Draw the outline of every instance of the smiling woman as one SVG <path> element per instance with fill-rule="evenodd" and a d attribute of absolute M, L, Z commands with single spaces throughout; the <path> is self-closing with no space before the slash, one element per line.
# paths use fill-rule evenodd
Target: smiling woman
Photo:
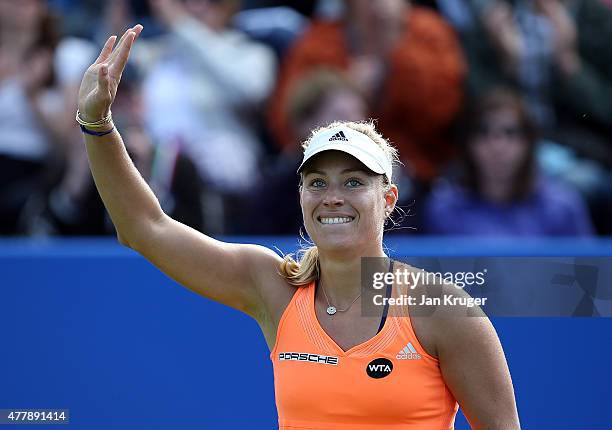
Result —
<path fill-rule="evenodd" d="M 304 225 L 315 246 L 302 253 L 301 259 L 281 258 L 269 249 L 255 245 L 223 243 L 181 224 L 164 213 L 156 197 L 131 162 L 110 111 L 130 50 L 143 26 L 129 28 L 114 48 L 116 37 L 109 38 L 95 63 L 86 71 L 79 93 L 77 120 L 81 126 L 95 183 L 115 226 L 120 243 L 135 250 L 182 285 L 203 296 L 246 313 L 258 321 L 271 352 L 280 428 L 337 429 L 410 429 L 453 428 L 456 411 L 460 404 L 474 429 L 519 429 L 512 384 L 502 349 L 490 321 L 475 309 L 473 318 L 417 317 L 418 305 L 382 310 L 375 316 L 361 315 L 361 270 L 363 257 L 387 258 L 382 245 L 384 222 L 396 205 L 398 190 L 391 180 L 397 153 L 376 131 L 371 123 L 338 122 L 314 131 L 305 144 L 304 159 L 299 169 L 301 175 L 300 196 Z M 401 297 L 400 285 L 388 284 L 386 297 Z M 453 287 L 451 294 L 460 297 L 462 293 Z"/>
<path fill-rule="evenodd" d="M 355 249 L 355 238 L 364 239 L 368 245 L 380 244 L 380 248 L 363 255 L 384 256 L 382 249 L 382 237 L 384 222 L 393 211 L 398 197 L 398 188 L 391 184 L 394 164 L 399 163 L 397 151 L 376 129 L 372 122 L 335 122 L 327 126 L 318 128 L 312 132 L 310 138 L 303 144 L 304 158 L 298 170 L 301 174 L 300 189 L 300 201 L 304 216 L 304 225 L 311 239 L 316 243 L 325 240 L 337 247 L 342 246 L 331 227 L 321 231 L 320 227 L 325 225 L 352 224 L 346 227 L 362 227 L 353 232 L 354 236 L 343 235 L 350 238 L 348 246 Z M 282 269 L 284 275 L 289 282 L 297 286 L 306 284 L 317 279 L 319 272 L 317 262 L 319 257 L 317 245 L 301 251 L 300 263 L 295 261 L 291 255 L 286 256 Z M 351 200 L 360 200 L 366 204 L 370 203 L 372 207 L 363 210 L 368 216 L 361 221 L 358 217 L 357 208 L 353 207 L 349 213 L 343 198 L 342 190 L 350 191 Z M 321 207 L 315 216 L 309 217 L 312 205 Z M 351 249 L 343 249 L 344 254 L 351 253 Z M 378 217 L 369 215 L 379 213 Z M 325 202 L 318 202 L 323 198 Z M 339 192 L 335 191 L 338 186 Z"/>

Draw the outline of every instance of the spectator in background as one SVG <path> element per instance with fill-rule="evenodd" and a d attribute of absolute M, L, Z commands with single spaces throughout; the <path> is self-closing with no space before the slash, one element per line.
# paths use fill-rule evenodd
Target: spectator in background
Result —
<path fill-rule="evenodd" d="M 498 85 L 512 86 L 522 93 L 529 109 L 542 131 L 543 136 L 575 149 L 578 155 L 597 160 L 608 168 L 612 168 L 612 114 L 612 57 L 608 46 L 612 36 L 612 9 L 602 4 L 600 0 L 517 0 L 512 2 L 504 0 L 470 0 L 471 10 L 475 19 L 472 25 L 463 25 L 460 30 L 469 63 L 468 87 L 472 96 L 477 96 Z M 446 0 L 442 3 L 453 3 Z"/>
<path fill-rule="evenodd" d="M 556 69 L 554 84 L 554 92 L 560 126 L 553 138 L 576 149 L 580 154 L 597 160 L 608 169 L 612 171 L 612 58 L 609 41 L 612 40 L 612 8 L 601 4 L 601 0 L 556 0 L 550 1 L 538 0 L 543 14 L 549 19 L 554 30 L 554 58 Z"/>
<path fill-rule="evenodd" d="M 147 126 L 155 139 L 161 142 L 178 141 L 189 157 L 194 161 L 203 180 L 221 195 L 238 192 L 247 188 L 258 175 L 258 159 L 263 149 L 255 130 L 254 122 L 258 108 L 266 98 L 273 84 L 275 73 L 274 54 L 265 46 L 251 41 L 244 35 L 231 29 L 230 24 L 233 16 L 240 6 L 240 0 L 150 0 L 151 10 L 155 17 L 167 27 L 169 34 L 135 47 L 134 58 L 146 73 L 143 87 Z"/>
<path fill-rule="evenodd" d="M 367 104 L 361 91 L 340 72 L 332 69 L 320 68 L 309 72 L 300 78 L 293 87 L 287 98 L 284 113 L 289 122 L 292 135 L 297 137 L 293 142 L 265 172 L 260 181 L 252 189 L 242 211 L 249 211 L 248 224 L 241 227 L 247 234 L 275 234 L 294 235 L 300 231 L 302 216 L 299 200 L 297 170 L 303 158 L 301 145 L 309 136 L 311 131 L 337 120 L 360 121 L 367 119 Z"/>
<path fill-rule="evenodd" d="M 597 229 L 602 234 L 612 234 L 612 144 L 612 59 L 607 41 L 612 39 L 612 9 L 602 4 L 600 0 L 515 0 L 473 0 L 458 3 L 454 0 L 439 0 L 440 7 L 460 33 L 469 63 L 468 88 L 471 97 L 476 97 L 499 85 L 512 87 L 520 92 L 540 129 L 541 141 L 538 150 L 538 161 L 543 171 L 575 186 L 587 200 Z"/>
<path fill-rule="evenodd" d="M 105 4 L 112 2 L 126 2 L 131 0 L 45 0 L 57 16 L 61 17 L 61 33 L 82 39 L 94 40 L 101 26 L 99 21 L 103 18 L 100 13 L 104 8 Z M 132 0 L 134 1 L 145 1 L 147 0 Z"/>
<path fill-rule="evenodd" d="M 322 67 L 312 71 L 298 81 L 289 95 L 285 108 L 286 114 L 291 125 L 292 133 L 298 137 L 292 148 L 291 153 L 302 153 L 301 143 L 306 140 L 314 129 L 327 125 L 337 120 L 344 121 L 364 121 L 367 116 L 367 105 L 364 93 L 349 79 L 339 70 Z"/>
<path fill-rule="evenodd" d="M 43 0 L 25 0 L 21 1 L 0 1 L 0 208 L 0 234 L 15 234 L 19 215 L 29 194 L 41 187 L 44 182 L 47 169 L 51 163 L 60 132 L 57 125 L 62 121 L 57 120 L 62 110 L 62 94 L 57 90 L 53 70 L 53 60 L 58 38 L 56 25 Z"/>
<path fill-rule="evenodd" d="M 122 77 L 122 91 L 118 94 L 113 107 L 116 124 L 126 136 L 126 146 L 131 158 L 139 172 L 151 187 L 164 210 L 183 223 L 200 231 L 204 229 L 201 197 L 204 191 L 195 165 L 181 152 L 173 141 L 160 146 L 154 142 L 144 126 L 142 96 L 139 83 L 140 78 L 133 69 L 126 68 Z M 82 140 L 72 143 L 67 149 L 64 168 L 60 177 L 50 190 L 41 190 L 30 197 L 22 216 L 22 232 L 32 236 L 68 235 L 100 235 L 115 234 L 114 229 L 93 182 L 88 163 L 85 148 Z M 79 129 L 72 124 L 73 129 Z"/>
<path fill-rule="evenodd" d="M 367 96 L 369 115 L 379 119 L 382 132 L 397 146 L 404 162 L 411 174 L 426 184 L 437 175 L 440 169 L 453 155 L 452 145 L 445 137 L 461 106 L 464 64 L 460 46 L 452 29 L 434 11 L 413 5 L 403 0 L 345 0 L 345 15 L 339 20 L 315 20 L 289 51 L 284 62 L 269 112 L 269 124 L 279 144 L 285 150 L 292 151 L 298 138 L 291 126 L 285 107 L 289 96 L 299 79 L 311 70 L 324 66 L 337 68 L 344 71 Z"/>
<path fill-rule="evenodd" d="M 248 35 L 253 39 L 265 44 L 274 50 L 277 60 L 281 60 L 294 41 L 301 33 L 308 22 L 307 18 L 298 12 L 295 8 L 299 2 L 284 2 L 280 1 L 272 2 L 265 2 L 244 0 L 243 3 L 243 9 L 234 16 L 233 23 L 234 26 Z"/>
<path fill-rule="evenodd" d="M 434 187 L 427 203 L 424 216 L 426 233 L 442 235 L 529 236 L 591 235 L 592 228 L 588 213 L 580 197 L 573 191 L 540 175 L 535 163 L 536 126 L 516 94 L 503 89 L 492 89 L 477 100 L 465 123 L 466 133 L 462 143 L 462 168 L 457 178 L 451 181 L 441 180 Z"/>

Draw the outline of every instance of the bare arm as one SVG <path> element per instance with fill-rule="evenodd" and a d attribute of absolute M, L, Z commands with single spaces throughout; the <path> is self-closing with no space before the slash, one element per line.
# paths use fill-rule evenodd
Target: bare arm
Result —
<path fill-rule="evenodd" d="M 104 136 L 91 136 L 84 133 L 90 167 L 96 186 L 117 230 L 119 242 L 136 250 L 172 278 L 201 295 L 243 311 L 259 319 L 263 308 L 259 285 L 265 285 L 276 273 L 280 258 L 274 252 L 258 246 L 223 243 L 206 236 L 168 217 L 162 210 L 157 199 L 130 159 L 119 133 L 115 130 Z M 86 72 L 79 91 L 79 110 L 84 121 L 93 122 L 106 116 L 114 99 L 131 47 L 143 27 L 137 25 L 127 31 L 114 49 L 115 36 L 109 38 L 98 58 Z"/>
<path fill-rule="evenodd" d="M 468 312 L 449 310 L 445 316 L 432 318 L 436 340 L 436 347 L 441 370 L 446 383 L 461 407 L 472 428 L 478 430 L 519 430 L 520 426 L 511 377 L 501 344 L 491 322 L 480 309 L 473 308 Z M 450 291 L 454 296 L 470 297 L 464 291 L 451 287 Z"/>

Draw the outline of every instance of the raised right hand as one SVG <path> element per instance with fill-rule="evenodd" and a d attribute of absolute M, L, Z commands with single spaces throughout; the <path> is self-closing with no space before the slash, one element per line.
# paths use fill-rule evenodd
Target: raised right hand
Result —
<path fill-rule="evenodd" d="M 82 119 L 89 122 L 94 122 L 106 117 L 115 98 L 122 74 L 129 57 L 130 50 L 135 40 L 141 32 L 143 27 L 138 24 L 125 32 L 115 48 L 113 49 L 116 39 L 114 35 L 107 40 L 101 52 L 95 62 L 87 69 L 82 80 L 78 95 L 78 108 Z"/>

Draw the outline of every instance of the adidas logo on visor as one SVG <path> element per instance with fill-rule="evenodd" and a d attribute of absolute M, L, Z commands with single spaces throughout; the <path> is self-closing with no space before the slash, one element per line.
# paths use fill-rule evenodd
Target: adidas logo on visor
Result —
<path fill-rule="evenodd" d="M 329 138 L 329 141 L 348 141 L 348 139 L 345 135 L 343 131 L 339 131 L 339 132 L 335 134 Z"/>

